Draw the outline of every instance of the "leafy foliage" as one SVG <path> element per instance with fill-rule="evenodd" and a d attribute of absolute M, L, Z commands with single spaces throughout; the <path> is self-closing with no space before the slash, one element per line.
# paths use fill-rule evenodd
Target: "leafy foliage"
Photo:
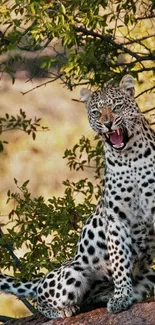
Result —
<path fill-rule="evenodd" d="M 23 131 L 29 135 L 32 135 L 33 140 L 35 140 L 36 136 L 36 132 L 39 127 L 42 130 L 47 130 L 48 128 L 40 125 L 40 120 L 42 119 L 35 117 L 33 121 L 32 118 L 30 118 L 28 119 L 25 112 L 21 109 L 20 108 L 19 114 L 16 116 L 11 115 L 11 116 L 7 113 L 6 112 L 5 117 L 0 117 L 0 133 L 3 133 L 7 131 L 14 130 L 18 130 L 16 129 Z M 3 144 L 5 144 L 8 142 L 4 141 L 0 141 L 0 151 L 3 151 Z"/>
<path fill-rule="evenodd" d="M 77 85 L 84 83 L 90 85 L 101 85 L 105 82 L 120 79 L 122 75 L 128 71 L 132 72 L 133 76 L 139 80 L 142 72 L 150 71 L 150 75 L 154 74 L 155 70 L 155 58 L 154 45 L 155 35 L 153 31 L 155 26 L 155 7 L 154 0 L 120 0 L 101 0 L 90 1 L 86 0 L 79 0 L 75 1 L 69 0 L 62 1 L 58 0 L 43 0 L 39 1 L 33 0 L 14 0 L 10 2 L 5 0 L 1 2 L 0 9 L 1 13 L 0 22 L 4 29 L 1 33 L 1 46 L 0 53 L 9 51 L 10 55 L 8 61 L 1 62 L 1 71 L 7 71 L 14 79 L 15 62 L 17 65 L 17 60 L 23 60 L 25 51 L 36 53 L 36 60 L 39 55 L 41 56 L 40 65 L 40 70 L 45 71 L 51 80 L 51 82 L 60 78 L 67 87 L 71 89 Z M 50 55 L 44 55 L 44 49 L 52 50 Z M 19 49 L 18 53 L 13 52 L 14 49 Z M 139 31 L 142 36 L 139 38 Z"/>
<path fill-rule="evenodd" d="M 21 260 L 20 269 L 22 277 L 31 277 L 37 274 L 41 274 L 43 269 L 50 270 L 59 263 L 64 261 L 72 256 L 76 249 L 76 245 L 82 225 L 85 219 L 85 216 L 90 214 L 94 210 L 93 195 L 98 199 L 100 195 L 100 175 L 103 169 L 102 143 L 98 139 L 97 146 L 97 151 L 87 138 L 82 137 L 72 150 L 66 150 L 64 157 L 68 159 L 69 166 L 75 170 L 89 168 L 94 169 L 94 175 L 99 181 L 96 186 L 87 179 L 82 179 L 75 183 L 68 180 L 63 182 L 65 188 L 64 197 L 51 197 L 46 204 L 44 197 L 32 198 L 27 188 L 29 181 L 27 181 L 20 187 L 16 179 L 14 179 L 19 191 L 15 193 L 8 192 L 8 201 L 14 200 L 15 207 L 10 213 L 9 217 L 11 224 L 13 221 L 13 227 L 9 229 L 7 234 L 3 235 L 0 239 L 0 243 L 5 249 L 8 244 L 15 249 L 19 249 L 25 244 L 27 248 L 27 252 Z M 16 260 L 12 260 L 12 256 L 4 250 L 1 250 L 0 257 L 0 266 L 9 268 L 13 265 L 16 274 Z M 84 201 L 77 203 L 75 199 L 77 193 L 82 195 Z M 82 158 L 87 152 L 87 160 Z"/>

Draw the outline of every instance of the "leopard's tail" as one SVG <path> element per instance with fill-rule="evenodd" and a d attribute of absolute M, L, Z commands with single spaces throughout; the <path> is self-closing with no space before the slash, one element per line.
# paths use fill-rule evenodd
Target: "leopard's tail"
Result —
<path fill-rule="evenodd" d="M 41 280 L 41 278 L 32 280 L 33 281 L 18 280 L 11 276 L 0 274 L 0 291 L 13 294 L 19 297 L 35 298 L 37 295 L 37 287 Z"/>

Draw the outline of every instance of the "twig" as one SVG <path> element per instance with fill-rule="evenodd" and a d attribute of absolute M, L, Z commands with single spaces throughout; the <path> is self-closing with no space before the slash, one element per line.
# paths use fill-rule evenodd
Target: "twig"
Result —
<path fill-rule="evenodd" d="M 72 98 L 72 102 L 73 101 L 80 103 L 85 103 L 83 101 L 76 99 Z"/>
<path fill-rule="evenodd" d="M 18 130 L 28 133 L 28 131 L 32 131 L 30 130 L 24 130 L 23 128 L 17 127 L 11 127 L 13 128 L 4 129 L 0 130 L 0 134 L 6 132 L 11 131 Z M 43 127 L 40 129 L 36 129 L 35 133 L 36 132 L 42 132 L 49 131 L 49 128 L 47 127 Z"/>
<path fill-rule="evenodd" d="M 27 299 L 20 297 L 17 298 L 22 301 L 22 302 L 30 311 L 30 313 L 31 311 L 33 315 L 34 314 L 38 311 L 27 301 Z"/>
<path fill-rule="evenodd" d="M 115 24 L 114 26 L 113 39 L 115 39 L 116 32 L 118 19 L 119 19 L 120 9 L 119 9 L 116 15 Z"/>
<path fill-rule="evenodd" d="M 10 320 L 16 319 L 16 318 L 5 316 L 1 316 L 0 314 L 0 322 L 3 322 L 4 323 Z"/>
<path fill-rule="evenodd" d="M 150 15 L 141 17 L 137 17 L 136 20 L 136 21 L 141 20 L 148 19 L 155 18 L 155 14 Z"/>
<path fill-rule="evenodd" d="M 36 89 L 37 89 L 43 86 L 47 86 L 46 85 L 55 81 L 63 76 L 62 72 L 61 74 L 57 75 L 56 77 L 51 80 L 47 81 L 36 86 L 25 92 L 21 92 L 22 95 L 28 94 L 29 93 Z"/>
<path fill-rule="evenodd" d="M 151 111 L 155 110 L 155 107 L 151 108 L 147 110 L 143 111 L 143 114 L 146 114 L 150 112 Z"/>
<path fill-rule="evenodd" d="M 137 73 L 141 73 L 145 71 L 155 71 L 155 66 L 150 66 L 152 67 L 145 67 L 142 69 L 136 70 Z"/>
<path fill-rule="evenodd" d="M 72 85 L 72 87 L 80 86 L 85 85 L 87 85 L 91 83 L 89 81 L 85 81 L 83 82 L 75 83 L 75 81 Z"/>
<path fill-rule="evenodd" d="M 153 90 L 154 88 L 155 90 L 155 84 L 154 86 L 145 90 L 138 94 L 135 98 L 137 98 L 144 94 L 145 93 Z"/>
<path fill-rule="evenodd" d="M 123 44 L 126 45 L 130 45 L 134 43 L 137 43 L 149 38 L 154 37 L 155 37 L 155 34 L 150 34 L 152 35 L 142 36 L 144 37 L 134 39 L 129 41 Z"/>

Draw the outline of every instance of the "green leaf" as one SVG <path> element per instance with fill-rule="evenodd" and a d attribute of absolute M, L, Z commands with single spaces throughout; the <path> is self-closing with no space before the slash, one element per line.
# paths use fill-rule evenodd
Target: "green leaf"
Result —
<path fill-rule="evenodd" d="M 26 187 L 28 185 L 29 181 L 28 179 L 27 181 L 25 181 L 22 185 L 22 187 Z"/>

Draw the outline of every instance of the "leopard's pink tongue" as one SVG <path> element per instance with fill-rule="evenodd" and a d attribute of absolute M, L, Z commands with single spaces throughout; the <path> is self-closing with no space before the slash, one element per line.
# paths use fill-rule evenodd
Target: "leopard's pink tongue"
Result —
<path fill-rule="evenodd" d="M 110 136 L 110 142 L 114 145 L 121 145 L 121 144 L 123 141 L 123 135 L 121 131 L 119 134 L 115 131 L 116 132 L 111 133 Z"/>

